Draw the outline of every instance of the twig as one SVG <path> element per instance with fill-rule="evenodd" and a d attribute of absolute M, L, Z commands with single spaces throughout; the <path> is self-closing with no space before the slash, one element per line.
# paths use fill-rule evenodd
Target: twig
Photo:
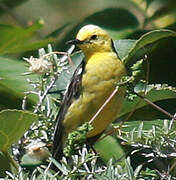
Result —
<path fill-rule="evenodd" d="M 43 101 L 45 98 L 50 89 L 52 88 L 55 83 L 57 79 L 57 76 L 54 77 L 54 78 L 47 87 L 43 94 L 40 96 L 39 97 L 39 102 L 33 112 L 36 113 L 37 113 L 37 112 L 41 106 Z"/>
<path fill-rule="evenodd" d="M 175 120 L 176 120 L 176 117 L 168 112 L 162 108 L 155 104 L 145 97 L 133 91 L 133 93 L 137 95 L 139 97 L 145 101 L 150 105 L 159 111 L 171 118 Z"/>
<path fill-rule="evenodd" d="M 176 161 L 172 164 L 171 168 L 167 171 L 169 171 L 168 173 L 169 175 L 172 171 L 173 170 L 175 169 L 176 165 Z"/>
<path fill-rule="evenodd" d="M 148 84 L 149 80 L 150 68 L 150 64 L 148 63 L 150 63 L 148 58 L 147 55 L 145 55 L 144 60 L 145 61 L 147 62 L 147 66 L 146 70 L 147 68 L 146 73 L 146 81 Z M 145 95 L 147 91 L 145 89 Z"/>
<path fill-rule="evenodd" d="M 41 58 L 43 58 L 53 54 L 57 54 L 64 55 L 61 59 L 61 61 L 65 61 L 65 58 L 68 58 L 70 64 L 72 65 L 73 64 L 71 59 L 70 56 L 71 53 L 69 51 L 71 51 L 72 52 L 74 47 L 72 47 L 67 51 L 69 52 L 67 52 L 53 51 L 42 56 Z M 70 49 L 71 49 L 72 50 L 70 50 Z"/>
<path fill-rule="evenodd" d="M 132 115 L 135 111 L 137 109 L 135 109 L 129 113 L 127 117 L 123 120 L 121 122 L 119 126 L 120 127 L 114 128 L 108 132 L 103 136 L 102 136 L 97 140 L 100 141 L 110 135 L 114 134 L 115 133 L 122 128 L 122 126 L 127 120 L 128 122 L 128 120 Z M 134 106 L 138 107 L 137 106 L 140 102 L 140 101 Z"/>
<path fill-rule="evenodd" d="M 27 96 L 24 96 L 23 100 L 22 101 L 22 110 L 26 110 L 27 100 Z"/>
<path fill-rule="evenodd" d="M 175 119 L 173 117 L 169 125 L 169 129 L 171 129 Z M 176 117 L 176 113 L 175 112 L 174 117 Z"/>
<path fill-rule="evenodd" d="M 110 101 L 117 92 L 119 88 L 119 86 L 117 87 L 116 88 L 108 98 L 107 100 L 106 98 L 106 101 L 104 103 L 99 109 L 94 116 L 93 116 L 89 122 L 91 124 L 101 112 Z"/>

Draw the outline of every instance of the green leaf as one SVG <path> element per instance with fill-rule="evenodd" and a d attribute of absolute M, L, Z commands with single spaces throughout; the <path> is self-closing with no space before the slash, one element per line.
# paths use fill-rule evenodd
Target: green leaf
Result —
<path fill-rule="evenodd" d="M 140 165 L 135 169 L 134 174 L 134 178 L 136 178 L 137 179 L 140 174 L 141 170 L 143 165 Z"/>
<path fill-rule="evenodd" d="M 46 147 L 42 147 L 35 145 L 37 146 L 33 148 L 29 148 L 27 153 L 23 155 L 22 159 L 21 157 L 21 162 L 20 164 L 21 166 L 26 168 L 28 169 L 33 168 L 42 164 L 46 163 L 46 161 L 50 155 L 48 149 L 44 148 Z"/>
<path fill-rule="evenodd" d="M 28 78 L 30 77 L 22 76 L 22 73 L 26 72 L 28 68 L 24 67 L 28 64 L 23 61 L 18 61 L 14 59 L 10 59 L 2 57 L 0 57 L 0 73 L 1 71 L 0 78 L 1 78 L 0 83 L 0 106 L 2 106 L 4 108 L 17 108 L 21 107 L 21 103 L 24 96 L 24 92 L 32 90 L 32 88 L 27 81 L 27 77 Z M 30 96 L 30 97 L 28 100 L 29 104 L 27 105 L 30 105 L 36 101 L 36 97 L 34 96 Z M 30 79 L 36 79 L 37 77 L 36 75 L 32 75 L 31 74 Z"/>
<path fill-rule="evenodd" d="M 122 59 L 129 54 L 129 51 L 133 48 L 135 43 L 136 43 L 136 40 L 126 39 L 122 40 L 115 40 L 114 42 L 114 46 L 117 53 L 120 59 Z"/>
<path fill-rule="evenodd" d="M 176 33 L 174 31 L 163 29 L 159 30 L 157 30 L 151 31 L 145 34 L 135 42 L 133 46 L 129 52 L 123 59 L 124 63 L 127 63 L 128 60 L 137 53 L 138 50 L 145 47 L 145 46 L 155 42 L 163 38 L 172 37 L 176 37 Z"/>
<path fill-rule="evenodd" d="M 11 53 L 22 53 L 28 51 L 36 50 L 40 48 L 42 48 L 46 46 L 54 40 L 51 39 L 43 39 L 45 40 L 41 40 L 34 42 L 25 42 L 23 45 L 21 44 L 18 46 L 8 50 L 9 51 L 7 51 L 2 54 Z"/>
<path fill-rule="evenodd" d="M 165 85 L 155 84 L 157 85 L 149 85 L 145 86 L 145 85 L 141 83 L 137 85 L 135 89 L 136 92 L 144 94 L 142 93 L 146 92 L 147 93 L 145 97 L 151 101 L 154 102 L 162 100 L 171 99 L 176 99 L 176 92 L 175 88 Z M 121 112 L 119 116 L 119 117 L 124 115 L 128 113 L 133 111 L 134 110 L 138 109 L 147 105 L 147 104 L 144 100 L 139 97 L 135 97 L 133 101 L 131 101 L 127 99 L 125 99 Z"/>
<path fill-rule="evenodd" d="M 40 165 L 44 162 L 43 161 L 32 156 L 27 154 L 26 154 L 22 157 L 21 162 L 21 166 L 24 167 L 28 168 L 31 167 L 35 167 Z"/>
<path fill-rule="evenodd" d="M 47 45 L 48 43 L 52 42 L 52 39 L 50 39 L 34 41 L 33 38 L 36 32 L 43 27 L 43 23 L 42 21 L 38 21 L 31 26 L 27 28 L 15 27 L 10 25 L 6 25 L 0 24 L 0 35 L 1 39 L 0 44 L 0 54 L 15 53 L 17 53 L 27 51 L 34 50 Z"/>
<path fill-rule="evenodd" d="M 123 157 L 125 153 L 120 144 L 120 143 L 117 142 L 113 137 L 109 136 L 107 136 L 107 137 L 99 141 L 95 144 L 95 148 L 96 150 L 99 154 L 102 159 L 106 162 L 110 161 L 109 160 L 109 159 L 114 158 L 116 160 L 117 160 Z"/>
<path fill-rule="evenodd" d="M 127 159 L 125 161 L 125 166 L 127 171 L 128 177 L 128 178 L 132 180 L 133 178 L 134 180 L 134 173 L 133 169 L 131 165 L 130 159 L 128 156 Z"/>
<path fill-rule="evenodd" d="M 18 110 L 4 110 L 0 112 L 0 125 L 1 123 L 0 130 L 0 150 L 3 151 L 7 151 L 7 150 L 11 145 L 19 140 L 25 132 L 29 129 L 30 125 L 38 119 L 38 116 L 30 112 Z"/>

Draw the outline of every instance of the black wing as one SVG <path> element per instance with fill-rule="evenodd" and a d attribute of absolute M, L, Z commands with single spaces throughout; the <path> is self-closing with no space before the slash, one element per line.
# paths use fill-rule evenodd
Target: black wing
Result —
<path fill-rule="evenodd" d="M 62 123 L 64 119 L 66 113 L 73 100 L 79 98 L 79 97 L 81 93 L 81 87 L 82 77 L 84 70 L 85 66 L 85 62 L 84 59 L 76 69 L 67 88 L 67 89 L 61 104 L 60 109 L 56 118 L 56 128 L 54 133 L 53 148 L 52 157 L 59 161 L 61 158 L 63 154 L 63 144 L 62 140 L 63 132 L 63 127 Z"/>

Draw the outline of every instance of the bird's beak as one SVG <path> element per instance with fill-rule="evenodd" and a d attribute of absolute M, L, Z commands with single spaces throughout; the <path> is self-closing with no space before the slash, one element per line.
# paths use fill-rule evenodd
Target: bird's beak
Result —
<path fill-rule="evenodd" d="M 75 45 L 83 44 L 84 42 L 85 41 L 81 41 L 77 39 L 75 39 L 73 40 L 67 41 L 66 44 Z"/>

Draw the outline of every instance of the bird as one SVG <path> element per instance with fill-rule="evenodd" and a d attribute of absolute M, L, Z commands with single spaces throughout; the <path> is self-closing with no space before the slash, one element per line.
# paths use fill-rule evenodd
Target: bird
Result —
<path fill-rule="evenodd" d="M 82 62 L 78 66 L 73 74 L 69 84 L 66 89 L 63 99 L 61 103 L 59 111 L 56 117 L 56 126 L 54 134 L 53 143 L 53 147 L 52 156 L 55 160 L 60 161 L 63 155 L 63 150 L 65 143 L 67 137 L 69 133 L 77 129 L 81 125 L 86 122 L 89 122 L 116 88 L 118 83 L 122 77 L 126 75 L 126 69 L 115 50 L 112 39 L 106 31 L 100 27 L 92 24 L 89 24 L 82 27 L 78 32 L 75 39 L 69 41 L 68 44 L 76 45 L 77 47 L 81 49 L 85 56 Z M 117 92 L 110 100 L 98 115 L 92 122 L 93 129 L 89 132 L 87 134 L 86 138 L 89 139 L 100 136 L 113 121 L 116 120 L 123 104 L 125 93 L 125 87 L 119 87 Z"/>

